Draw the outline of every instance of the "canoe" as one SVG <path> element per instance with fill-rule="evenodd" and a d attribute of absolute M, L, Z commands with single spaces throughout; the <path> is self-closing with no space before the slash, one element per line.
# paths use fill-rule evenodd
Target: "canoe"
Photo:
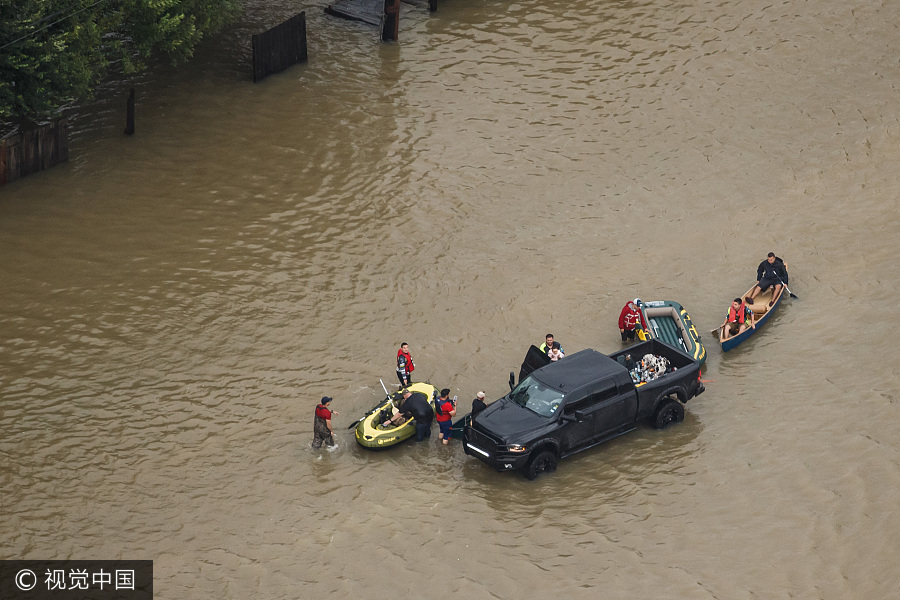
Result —
<path fill-rule="evenodd" d="M 656 339 L 685 352 L 703 365 L 706 359 L 707 353 L 700 336 L 689 315 L 682 305 L 673 301 L 652 301 L 641 303 L 641 309 L 648 326 L 648 330 L 638 329 L 637 334 L 640 340 Z"/>
<path fill-rule="evenodd" d="M 395 446 L 415 435 L 415 425 L 413 418 L 399 426 L 390 425 L 386 427 L 382 424 L 391 416 L 391 403 L 398 402 L 402 397 L 399 391 L 386 397 L 360 420 L 356 427 L 355 440 L 362 446 L 369 449 L 381 449 Z M 407 388 L 413 392 L 423 392 L 428 398 L 430 403 L 433 407 L 439 391 L 431 384 L 415 382 Z"/>
<path fill-rule="evenodd" d="M 726 340 L 723 339 L 724 331 L 724 327 L 720 327 L 719 334 L 719 341 L 722 347 L 723 352 L 727 352 L 747 340 L 761 328 L 779 306 L 785 291 L 784 285 L 780 290 L 771 307 L 769 307 L 769 302 L 772 301 L 774 286 L 758 295 L 754 300 L 754 304 L 748 304 L 754 316 L 755 328 L 749 328 L 742 333 L 730 338 Z M 756 285 L 755 283 L 742 297 L 746 299 L 756 286 Z"/>

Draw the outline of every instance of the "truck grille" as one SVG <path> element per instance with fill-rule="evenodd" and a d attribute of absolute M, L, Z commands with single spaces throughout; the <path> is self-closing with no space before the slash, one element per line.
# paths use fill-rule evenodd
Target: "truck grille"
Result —
<path fill-rule="evenodd" d="M 492 454 L 496 454 L 500 448 L 500 444 L 492 437 L 480 431 L 474 427 L 468 427 L 468 442 Z"/>

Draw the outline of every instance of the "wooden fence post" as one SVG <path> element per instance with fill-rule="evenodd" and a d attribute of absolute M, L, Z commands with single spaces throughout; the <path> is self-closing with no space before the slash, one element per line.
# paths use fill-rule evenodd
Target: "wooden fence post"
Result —
<path fill-rule="evenodd" d="M 124 133 L 127 135 L 133 135 L 135 132 L 135 92 L 134 88 L 131 88 L 127 99 L 126 110 L 126 127 Z"/>
<path fill-rule="evenodd" d="M 36 152 L 35 135 L 36 131 L 32 129 L 24 132 L 22 144 L 22 164 L 21 175 L 26 176 L 36 171 L 35 166 L 35 156 Z"/>
<path fill-rule="evenodd" d="M 8 151 L 7 140 L 0 141 L 0 186 L 7 183 L 8 177 L 7 171 L 8 167 Z"/>
<path fill-rule="evenodd" d="M 56 133 L 57 137 L 58 155 L 57 164 L 69 161 L 68 144 L 68 123 L 67 118 L 62 118 L 57 122 Z"/>
<path fill-rule="evenodd" d="M 9 183 L 16 181 L 21 175 L 21 164 L 20 153 L 22 141 L 22 135 L 18 134 L 5 141 L 7 152 L 7 172 L 8 176 L 6 181 Z"/>
<path fill-rule="evenodd" d="M 382 34 L 382 41 L 397 41 L 399 34 L 399 22 L 400 0 L 384 0 L 384 12 L 385 16 Z"/>

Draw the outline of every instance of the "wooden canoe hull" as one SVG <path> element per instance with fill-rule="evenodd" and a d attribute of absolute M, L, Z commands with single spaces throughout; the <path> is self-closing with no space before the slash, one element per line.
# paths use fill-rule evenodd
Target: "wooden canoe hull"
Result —
<path fill-rule="evenodd" d="M 773 287 L 759 294 L 754 300 L 753 304 L 749 305 L 754 314 L 755 324 L 755 328 L 752 327 L 737 335 L 727 339 L 723 339 L 725 329 L 720 330 L 719 339 L 723 352 L 727 352 L 741 344 L 760 330 L 779 306 L 786 289 L 782 286 L 772 306 L 767 306 L 772 300 Z M 742 297 L 746 299 L 756 286 L 756 285 L 755 283 Z"/>

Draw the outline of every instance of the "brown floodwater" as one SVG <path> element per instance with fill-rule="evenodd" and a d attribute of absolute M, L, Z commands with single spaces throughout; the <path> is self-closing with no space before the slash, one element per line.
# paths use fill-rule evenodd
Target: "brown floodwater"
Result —
<path fill-rule="evenodd" d="M 95 104 L 72 110 L 71 162 L 0 188 L 0 558 L 154 559 L 156 598 L 386 598 L 390 597 L 742 599 L 891 599 L 899 597 L 900 383 L 892 313 L 900 304 L 900 94 L 900 3 L 874 0 L 667 2 L 441 2 L 437 14 L 404 3 L 399 44 L 381 44 L 373 27 L 327 18 L 321 7 L 249 0 L 242 22 L 202 46 L 192 63 L 106 84 Z M 794 294 L 751 341 L 724 355 L 708 334 L 707 392 L 688 403 L 685 422 L 661 432 L 646 427 L 562 462 L 557 472 L 531 482 L 465 457 L 459 445 L 409 444 L 377 454 L 359 448 L 347 427 L 381 397 L 379 378 L 392 385 L 396 346 L 409 341 L 418 378 L 453 389 L 466 406 L 479 388 L 497 399 L 530 345 L 552 331 L 568 352 L 590 347 L 609 353 L 621 347 L 615 321 L 623 302 L 634 297 L 680 301 L 704 333 L 721 323 L 730 299 L 753 283 L 756 266 L 771 249 L 788 261 Z M 254 86 L 250 75 L 249 36 L 304 8 L 308 11 L 310 61 Z M 335 398 L 336 451 L 311 451 L 313 408 L 325 393 Z M 125 88 L 138 92 L 137 135 L 123 136 Z"/>

